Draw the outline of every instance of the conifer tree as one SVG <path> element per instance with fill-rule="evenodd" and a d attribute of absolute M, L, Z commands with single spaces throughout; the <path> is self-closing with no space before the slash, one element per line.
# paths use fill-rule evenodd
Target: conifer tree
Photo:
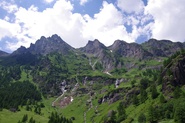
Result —
<path fill-rule="evenodd" d="M 125 108 L 122 102 L 120 102 L 117 108 L 118 114 L 118 119 L 117 117 L 118 120 L 116 121 L 120 122 L 126 119 L 126 113 Z"/>

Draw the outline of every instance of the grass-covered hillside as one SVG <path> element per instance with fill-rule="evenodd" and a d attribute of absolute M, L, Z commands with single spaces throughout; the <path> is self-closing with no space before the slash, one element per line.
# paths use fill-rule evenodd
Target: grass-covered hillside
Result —
<path fill-rule="evenodd" d="M 172 123 L 176 122 L 181 123 L 185 122 L 184 112 L 185 108 L 185 94 L 184 90 L 185 78 L 185 54 L 184 50 L 177 52 L 170 57 L 160 56 L 156 56 L 144 58 L 130 57 L 129 52 L 125 58 L 121 55 L 117 56 L 106 48 L 108 55 L 102 54 L 103 50 L 96 55 L 90 54 L 93 48 L 90 53 L 79 51 L 81 50 L 70 51 L 65 54 L 54 52 L 42 55 L 28 52 L 12 54 L 7 56 L 0 57 L 0 123 L 83 123 L 145 123 L 149 122 Z M 146 54 L 149 51 L 140 51 Z M 119 52 L 120 51 L 114 47 L 112 48 Z M 123 55 L 125 49 L 121 50 Z"/>

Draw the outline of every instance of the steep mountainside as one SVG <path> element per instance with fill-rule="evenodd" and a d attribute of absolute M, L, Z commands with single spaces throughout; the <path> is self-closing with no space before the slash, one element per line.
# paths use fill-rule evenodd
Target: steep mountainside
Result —
<path fill-rule="evenodd" d="M 150 39 L 150 40 L 142 44 L 141 44 L 143 48 L 149 52 L 154 56 L 159 56 L 166 57 L 171 55 L 175 53 L 175 52 L 185 48 L 185 47 L 184 43 L 177 42 L 173 42 L 168 40 L 162 40 Z"/>
<path fill-rule="evenodd" d="M 103 44 L 99 42 L 100 41 L 96 39 L 93 41 L 88 41 L 87 45 L 85 47 L 81 48 L 80 47 L 80 51 L 90 54 L 92 54 L 97 57 L 101 57 L 102 54 L 101 54 L 103 50 L 107 50 L 107 47 Z"/>
<path fill-rule="evenodd" d="M 95 57 L 96 58 L 98 59 L 94 62 L 97 63 L 95 62 L 100 62 L 105 70 L 105 71 L 109 70 L 107 71 L 114 69 L 112 68 L 116 68 L 115 67 L 114 63 L 115 61 L 114 57 L 113 57 L 111 52 L 106 46 L 101 43 L 100 43 L 97 39 L 93 41 L 89 41 L 85 47 L 79 49 L 80 51 L 84 53 L 88 56 L 89 56 L 90 61 L 92 59 L 91 56 Z"/>
<path fill-rule="evenodd" d="M 55 34 L 50 37 L 46 38 L 43 36 L 38 40 L 37 40 L 35 44 L 31 44 L 29 48 L 27 50 L 25 47 L 21 47 L 16 51 L 12 54 L 16 55 L 14 54 L 19 54 L 27 52 L 29 52 L 33 54 L 37 54 L 46 55 L 50 53 L 56 52 L 58 53 L 65 54 L 69 53 L 69 52 L 74 50 L 74 48 L 73 48 L 64 41 L 57 35 Z"/>
<path fill-rule="evenodd" d="M 66 55 L 69 53 L 85 54 L 87 56 L 87 60 L 89 60 L 89 63 L 94 70 L 97 64 L 100 68 L 103 67 L 103 71 L 108 72 L 106 71 L 111 71 L 115 69 L 119 69 L 123 67 L 130 68 L 136 67 L 135 63 L 130 62 L 129 59 L 143 60 L 144 59 L 152 59 L 158 57 L 167 57 L 171 55 L 177 51 L 184 48 L 185 47 L 184 43 L 177 42 L 177 43 L 172 42 L 167 40 L 163 40 L 159 41 L 155 39 L 151 39 L 148 41 L 140 45 L 141 44 L 131 43 L 127 43 L 123 41 L 119 40 L 116 40 L 111 46 L 107 47 L 101 43 L 96 39 L 93 41 L 89 41 L 86 46 L 78 49 L 76 49 L 72 47 L 63 41 L 59 36 L 55 34 L 55 35 L 52 36 L 47 38 L 43 37 L 40 38 L 42 39 L 37 40 L 35 44 L 31 44 L 29 48 L 21 47 L 19 49 L 12 53 L 12 55 L 28 53 L 28 52 L 35 55 L 45 55 L 56 52 L 61 54 Z"/>
<path fill-rule="evenodd" d="M 130 44 L 123 41 L 117 40 L 116 40 L 113 45 L 112 44 L 109 48 L 113 53 L 119 57 L 132 57 L 140 59 L 144 59 L 152 56 L 153 54 L 150 53 L 144 50 L 141 45 L 134 43 L 130 43 Z"/>
<path fill-rule="evenodd" d="M 162 76 L 163 90 L 164 92 L 168 93 L 172 92 L 175 88 L 175 87 L 179 87 L 185 85 L 185 52 L 181 53 L 182 52 L 177 52 L 177 53 L 173 55 L 166 60 L 164 62 L 165 67 L 161 76 Z"/>
<path fill-rule="evenodd" d="M 0 51 L 0 57 L 5 56 L 6 56 L 8 55 L 9 54 L 3 51 Z"/>
<path fill-rule="evenodd" d="M 184 43 L 176 43 L 166 40 L 157 41 L 159 40 L 152 39 L 142 44 L 129 43 L 119 40 L 115 41 L 111 46 L 107 47 L 97 40 L 89 41 L 86 46 L 78 49 L 72 47 L 66 43 L 58 35 L 54 35 L 48 38 L 42 37 L 35 44 L 31 44 L 30 48 L 21 47 L 11 54 L 4 57 L 0 57 L 0 122 L 5 123 L 35 123 L 59 123 L 64 121 L 67 123 L 128 123 L 144 123 L 149 122 L 154 123 L 160 122 L 162 123 L 174 122 L 185 123 L 185 94 L 184 90 L 185 82 L 185 56 Z"/>

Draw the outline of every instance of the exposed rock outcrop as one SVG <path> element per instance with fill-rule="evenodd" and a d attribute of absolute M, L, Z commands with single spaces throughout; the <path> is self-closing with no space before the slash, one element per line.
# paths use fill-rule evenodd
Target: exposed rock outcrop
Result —
<path fill-rule="evenodd" d="M 33 53 L 34 54 L 40 54 L 45 55 L 53 52 L 57 52 L 62 54 L 66 54 L 70 52 L 69 51 L 73 50 L 75 48 L 73 48 L 64 41 L 57 35 L 55 34 L 48 38 L 46 38 L 43 36 L 38 40 L 37 41 L 35 44 L 31 44 L 30 47 L 29 49 L 28 47 L 29 52 Z"/>
<path fill-rule="evenodd" d="M 181 55 L 181 56 L 176 57 L 178 58 L 172 59 L 172 60 L 168 67 L 163 71 L 162 78 L 163 83 L 162 85 L 162 89 L 164 93 L 169 93 L 173 91 L 175 87 L 185 85 L 185 55 Z"/>
<path fill-rule="evenodd" d="M 185 56 L 183 56 L 183 58 L 179 60 L 175 68 L 173 68 L 173 74 L 174 78 L 173 85 L 175 86 L 180 85 L 184 85 L 185 83 Z"/>
<path fill-rule="evenodd" d="M 69 52 L 74 50 L 74 48 L 72 47 L 60 38 L 58 35 L 55 34 L 53 35 L 52 36 L 47 38 L 43 36 L 38 40 L 37 40 L 35 44 L 31 44 L 29 48 L 26 48 L 22 46 L 14 52 L 12 54 L 14 55 L 23 54 L 28 52 L 34 54 L 47 55 L 47 54 L 56 52 L 58 53 L 65 54 L 69 53 Z"/>
<path fill-rule="evenodd" d="M 165 57 L 170 56 L 175 53 L 175 52 L 180 50 L 184 48 L 185 48 L 185 44 L 183 43 L 177 42 L 173 42 L 169 40 L 161 40 L 151 39 L 146 42 L 142 44 L 141 44 L 143 48 L 152 54 L 153 54 L 154 57 L 159 56 Z"/>
<path fill-rule="evenodd" d="M 115 60 L 114 57 L 111 56 L 111 51 L 103 44 L 99 42 L 100 41 L 96 39 L 93 41 L 89 41 L 85 47 L 81 48 L 80 47 L 80 51 L 81 51 L 87 54 L 88 56 L 88 54 L 98 58 L 100 62 L 105 70 L 106 71 L 108 71 L 114 68 L 115 67 L 114 64 Z"/>
<path fill-rule="evenodd" d="M 117 40 L 113 43 L 114 44 L 110 46 L 109 49 L 112 50 L 113 53 L 119 57 L 132 57 L 136 58 L 141 59 L 147 58 L 152 56 L 152 54 L 147 51 L 144 50 L 141 45 L 134 43 L 127 43 L 123 41 L 119 40 Z"/>
<path fill-rule="evenodd" d="M 47 38 L 43 36 L 38 40 L 37 40 L 35 44 L 31 44 L 29 48 L 26 48 L 21 46 L 19 49 L 12 53 L 12 55 L 16 55 L 29 53 L 38 55 L 45 55 L 56 52 L 65 55 L 72 52 L 75 54 L 83 54 L 84 58 L 88 59 L 91 66 L 93 70 L 96 70 L 96 64 L 100 70 L 105 72 L 109 72 L 117 67 L 118 69 L 123 68 L 130 69 L 134 67 L 138 67 L 132 62 L 122 60 L 125 58 L 133 58 L 139 60 L 156 58 L 157 57 L 167 57 L 184 48 L 185 48 L 185 43 L 175 42 L 174 42 L 167 40 L 161 40 L 151 39 L 146 42 L 142 44 L 132 43 L 128 43 L 124 41 L 118 40 L 115 41 L 111 46 L 107 47 L 98 40 L 96 39 L 93 41 L 88 41 L 87 45 L 84 47 L 77 49 L 74 48 L 69 45 L 64 41 L 57 35 L 56 34 L 49 37 Z M 1 57 L 1 52 L 0 55 Z"/>

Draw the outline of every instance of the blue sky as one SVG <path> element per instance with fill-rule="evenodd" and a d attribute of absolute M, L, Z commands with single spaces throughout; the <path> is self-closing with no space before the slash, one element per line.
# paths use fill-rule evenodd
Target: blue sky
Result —
<path fill-rule="evenodd" d="M 177 1 L 169 0 L 162 1 L 158 0 L 29 0 L 0 0 L 0 49 L 7 52 L 11 52 L 15 50 L 21 46 L 29 47 L 30 43 L 34 43 L 42 36 L 48 37 L 54 34 L 58 34 L 65 41 L 72 46 L 76 48 L 85 46 L 88 40 L 100 39 L 98 40 L 107 46 L 111 45 L 114 41 L 118 39 L 123 40 L 129 43 L 134 42 L 141 43 L 146 41 L 151 38 L 162 39 L 168 39 L 174 41 L 179 41 L 184 42 L 185 40 L 184 31 L 185 33 L 185 26 L 184 22 L 185 18 L 185 0 L 175 0 Z"/>

